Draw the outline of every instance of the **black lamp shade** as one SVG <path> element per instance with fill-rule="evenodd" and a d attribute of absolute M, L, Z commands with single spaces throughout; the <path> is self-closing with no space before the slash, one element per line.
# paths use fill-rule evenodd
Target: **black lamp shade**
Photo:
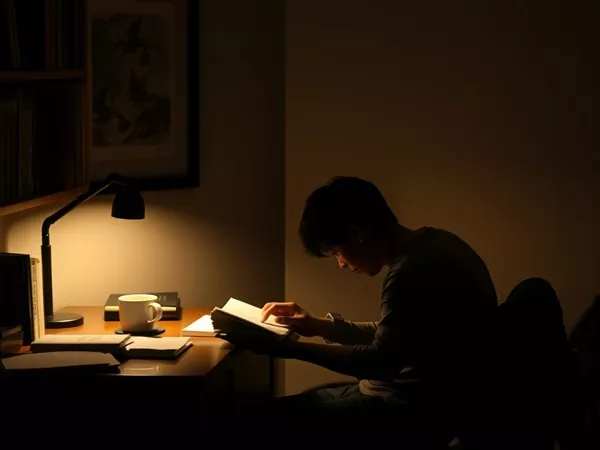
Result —
<path fill-rule="evenodd" d="M 127 185 L 121 185 L 116 187 L 116 192 L 112 206 L 112 217 L 120 219 L 133 220 L 140 220 L 145 218 L 145 204 L 141 193 L 136 189 Z"/>

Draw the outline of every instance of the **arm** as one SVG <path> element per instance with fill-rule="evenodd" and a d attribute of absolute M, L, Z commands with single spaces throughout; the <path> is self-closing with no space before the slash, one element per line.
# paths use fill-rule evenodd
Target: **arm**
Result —
<path fill-rule="evenodd" d="M 328 326 L 321 335 L 324 339 L 341 344 L 347 345 L 368 344 L 372 343 L 375 337 L 375 333 L 377 328 L 376 322 L 355 322 L 343 320 L 344 321 L 337 321 L 334 326 L 332 322 L 330 327 Z"/>
<path fill-rule="evenodd" d="M 394 378 L 404 366 L 414 363 L 423 349 L 430 344 L 429 339 L 432 321 L 433 293 L 437 285 L 429 279 L 430 272 L 427 267 L 404 268 L 400 271 L 390 272 L 386 278 L 382 294 L 382 315 L 371 342 L 364 345 L 351 345 L 333 346 L 300 342 L 281 350 L 277 356 L 310 362 L 343 374 L 363 378 L 390 380 Z"/>

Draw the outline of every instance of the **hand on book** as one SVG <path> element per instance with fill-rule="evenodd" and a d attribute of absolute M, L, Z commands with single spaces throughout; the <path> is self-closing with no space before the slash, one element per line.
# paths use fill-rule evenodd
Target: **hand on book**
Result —
<path fill-rule="evenodd" d="M 298 334 L 306 337 L 321 336 L 325 334 L 326 328 L 332 326 L 331 322 L 328 319 L 315 317 L 294 302 L 271 302 L 264 305 L 262 309 L 262 322 L 266 321 L 271 315 L 275 317 L 275 321 L 280 324 L 287 325 Z"/>

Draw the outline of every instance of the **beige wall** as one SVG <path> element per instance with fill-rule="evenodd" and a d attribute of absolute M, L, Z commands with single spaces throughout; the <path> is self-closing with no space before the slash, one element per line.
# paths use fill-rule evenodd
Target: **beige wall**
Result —
<path fill-rule="evenodd" d="M 469 10 L 468 18 L 456 2 L 437 2 L 433 9 L 420 2 L 336 0 L 289 0 L 286 13 L 287 41 L 286 110 L 283 114 L 282 0 L 206 0 L 202 3 L 201 144 L 200 154 L 202 186 L 195 190 L 147 194 L 148 221 L 124 224 L 110 219 L 105 198 L 76 210 L 52 228 L 56 300 L 58 305 L 101 304 L 109 292 L 168 289 L 180 290 L 184 304 L 211 306 L 232 295 L 258 303 L 283 297 L 284 194 L 287 202 L 285 220 L 285 295 L 320 315 L 332 309 L 356 319 L 377 318 L 380 277 L 370 279 L 341 272 L 332 261 L 316 261 L 304 255 L 295 236 L 303 201 L 311 190 L 335 174 L 351 174 L 370 178 L 380 186 L 406 225 L 416 227 L 425 224 L 448 228 L 462 235 L 487 261 L 501 297 L 521 278 L 537 274 L 550 278 L 561 296 L 569 327 L 600 287 L 593 276 L 600 245 L 598 236 L 599 159 L 589 128 L 578 127 L 575 120 L 592 113 L 575 104 L 574 88 L 591 99 L 591 78 L 573 78 L 592 71 L 575 66 L 571 42 L 557 41 L 558 14 L 545 2 L 544 17 L 534 10 L 521 9 L 522 19 L 514 12 Z M 8 217 L 3 224 L 8 250 L 39 254 L 39 224 L 53 207 Z M 307 364 L 287 362 L 287 393 L 340 377 Z M 285 171 L 283 148 L 284 120 L 286 131 Z"/>
<path fill-rule="evenodd" d="M 485 258 L 502 299 L 522 277 L 547 276 L 560 294 L 569 327 L 600 289 L 597 273 L 599 242 L 600 157 L 590 127 L 582 124 L 599 111 L 592 101 L 577 104 L 575 95 L 592 96 L 592 70 L 576 59 L 575 44 L 559 32 L 567 28 L 585 30 L 583 23 L 573 28 L 569 11 L 560 12 L 547 1 L 542 8 L 511 7 L 466 6 L 451 2 L 424 2 L 329 0 L 290 0 L 287 7 L 286 156 L 286 296 L 320 315 L 332 309 L 354 319 L 376 319 L 381 278 L 370 279 L 341 271 L 332 260 L 320 261 L 305 256 L 295 235 L 303 203 L 310 191 L 336 174 L 364 176 L 378 184 L 404 223 L 412 227 L 428 225 L 450 229 L 465 238 Z M 286 365 L 286 388 L 289 393 L 340 377 L 304 363 L 291 362 Z M 579 43 L 578 57 L 588 56 Z"/>
<path fill-rule="evenodd" d="M 55 306 L 76 305 L 102 305 L 110 292 L 169 290 L 179 290 L 183 304 L 210 307 L 221 304 L 231 296 L 258 303 L 283 297 L 284 229 L 284 96 L 283 73 L 284 67 L 283 4 L 277 0 L 211 0 L 201 2 L 201 67 L 200 81 L 201 101 L 200 136 L 201 187 L 193 190 L 146 193 L 147 220 L 139 222 L 123 222 L 110 218 L 109 198 L 102 198 L 75 210 L 52 227 Z M 42 219 L 55 209 L 57 205 L 7 217 L 4 221 L 8 251 L 39 255 L 40 229 Z"/>

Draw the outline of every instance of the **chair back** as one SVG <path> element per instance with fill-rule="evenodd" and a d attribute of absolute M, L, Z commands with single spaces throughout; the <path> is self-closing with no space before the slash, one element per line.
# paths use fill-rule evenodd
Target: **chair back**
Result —
<path fill-rule="evenodd" d="M 508 428 L 532 438 L 528 445 L 533 448 L 552 448 L 555 440 L 563 444 L 562 448 L 585 448 L 576 444 L 577 434 L 581 432 L 580 411 L 575 393 L 576 373 L 575 362 L 569 344 L 563 320 L 563 312 L 558 296 L 549 282 L 543 278 L 531 277 L 518 283 L 503 304 L 499 307 L 505 379 L 503 391 L 506 400 L 503 404 L 504 413 L 509 420 L 507 424 Z"/>
<path fill-rule="evenodd" d="M 569 349 L 567 337 L 563 321 L 563 311 L 556 293 L 549 282 L 541 278 L 529 278 L 515 285 L 504 303 L 499 306 L 500 324 L 502 342 L 502 347 L 508 351 L 505 355 L 509 358 L 509 362 L 518 364 L 518 369 L 526 379 L 532 378 L 536 383 L 548 381 L 552 378 L 552 369 L 563 363 L 562 358 Z"/>
<path fill-rule="evenodd" d="M 578 370 L 579 394 L 584 412 L 591 448 L 600 448 L 600 295 L 598 295 L 592 304 L 581 316 L 574 327 L 569 337 L 569 342 L 574 354 Z"/>
<path fill-rule="evenodd" d="M 497 389 L 493 397 L 494 406 L 498 408 L 494 414 L 496 421 L 492 432 L 459 437 L 467 449 L 553 450 L 555 441 L 563 432 L 559 426 L 567 396 L 567 382 L 571 357 L 563 320 L 563 312 L 557 295 L 550 283 L 543 278 L 533 277 L 519 282 L 512 290 L 507 298 L 499 307 L 498 373 L 495 377 Z"/>

